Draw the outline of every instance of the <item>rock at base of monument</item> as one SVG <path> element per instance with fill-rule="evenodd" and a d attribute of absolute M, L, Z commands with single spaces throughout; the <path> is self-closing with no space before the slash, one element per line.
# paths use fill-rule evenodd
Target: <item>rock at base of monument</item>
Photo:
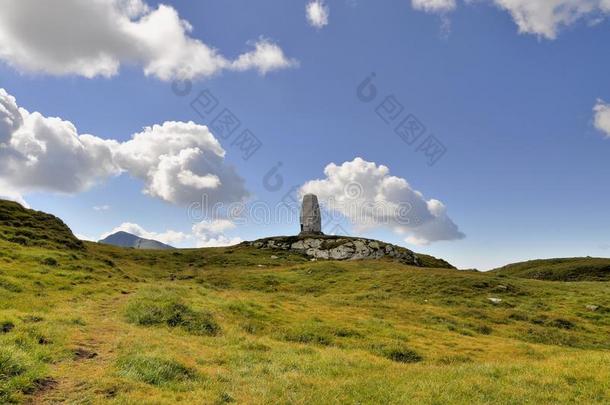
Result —
<path fill-rule="evenodd" d="M 326 235 L 322 232 L 307 231 L 303 231 L 298 234 L 299 237 L 314 236 L 324 236 Z"/>
<path fill-rule="evenodd" d="M 243 244 L 262 249 L 269 249 L 289 251 L 301 254 L 310 259 L 345 260 L 380 259 L 385 258 L 409 265 L 421 267 L 429 267 L 455 269 L 455 267 L 443 260 L 424 255 L 420 255 L 406 248 L 375 240 L 356 237 L 304 234 L 296 236 L 280 236 L 265 238 L 250 242 L 243 242 Z M 431 260 L 435 265 L 430 265 Z"/>

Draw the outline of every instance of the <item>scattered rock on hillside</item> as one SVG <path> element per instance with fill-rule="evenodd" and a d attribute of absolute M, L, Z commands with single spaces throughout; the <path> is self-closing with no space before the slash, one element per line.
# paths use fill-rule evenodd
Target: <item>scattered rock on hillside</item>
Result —
<path fill-rule="evenodd" d="M 595 305 L 586 305 L 586 308 L 591 311 L 597 311 L 599 308 L 599 306 Z"/>
<path fill-rule="evenodd" d="M 318 235 L 314 236 L 274 237 L 244 243 L 260 249 L 273 249 L 296 252 L 304 255 L 314 260 L 320 259 L 333 260 L 353 260 L 390 258 L 404 264 L 419 266 L 424 266 L 417 254 L 406 248 L 370 239 L 338 236 L 329 236 Z M 439 267 L 453 268 L 449 264 L 443 261 L 439 261 Z"/>

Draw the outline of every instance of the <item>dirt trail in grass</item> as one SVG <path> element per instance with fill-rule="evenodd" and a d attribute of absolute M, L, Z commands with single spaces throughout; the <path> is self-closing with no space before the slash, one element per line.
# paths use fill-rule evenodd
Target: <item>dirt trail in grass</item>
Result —
<path fill-rule="evenodd" d="M 71 333 L 66 344 L 73 354 L 72 358 L 53 365 L 50 373 L 55 384 L 47 389 L 40 389 L 31 399 L 31 404 L 43 404 L 78 401 L 90 393 L 94 386 L 99 388 L 99 384 L 107 370 L 112 368 L 118 343 L 124 332 L 121 328 L 122 323 L 120 311 L 124 303 L 128 299 L 128 295 L 118 293 L 110 297 L 106 298 L 102 301 L 94 301 L 83 311 L 82 315 L 86 320 L 86 325 Z M 108 387 L 108 392 L 103 393 L 110 398 L 113 394 L 112 389 Z"/>

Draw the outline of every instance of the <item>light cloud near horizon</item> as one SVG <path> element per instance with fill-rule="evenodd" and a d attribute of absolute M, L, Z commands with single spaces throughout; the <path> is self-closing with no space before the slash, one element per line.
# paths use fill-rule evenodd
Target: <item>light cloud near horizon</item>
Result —
<path fill-rule="evenodd" d="M 270 40 L 261 38 L 252 43 L 253 49 L 243 53 L 233 61 L 226 58 L 216 49 L 191 35 L 193 28 L 172 6 L 160 4 L 154 9 L 142 0 L 64 0 L 49 7 L 36 0 L 4 0 L 0 13 L 0 59 L 19 71 L 57 75 L 75 75 L 91 78 L 99 76 L 112 77 L 118 73 L 122 65 L 140 65 L 145 74 L 163 80 L 205 78 L 227 70 L 255 70 L 263 74 L 276 70 L 297 66 L 297 61 L 286 56 L 281 48 Z"/>
<path fill-rule="evenodd" d="M 242 242 L 242 238 L 227 236 L 226 232 L 233 230 L 236 226 L 231 220 L 225 219 L 215 219 L 200 222 L 193 225 L 190 232 L 184 232 L 169 230 L 158 232 L 148 231 L 141 226 L 135 223 L 125 222 L 109 231 L 102 234 L 99 238 L 100 240 L 120 231 L 126 232 L 142 238 L 155 240 L 173 246 L 185 245 L 183 247 L 212 247 L 231 246 Z"/>
<path fill-rule="evenodd" d="M 175 245 L 181 243 L 190 236 L 182 232 L 170 230 L 160 233 L 148 231 L 136 223 L 125 222 L 100 236 L 99 241 L 117 232 L 126 232 L 145 239 L 151 239 L 170 245 Z"/>

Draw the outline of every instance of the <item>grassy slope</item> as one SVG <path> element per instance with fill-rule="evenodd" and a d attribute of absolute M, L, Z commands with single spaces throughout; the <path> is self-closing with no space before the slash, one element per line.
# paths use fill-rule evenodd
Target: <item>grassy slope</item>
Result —
<path fill-rule="evenodd" d="M 245 247 L 174 251 L 138 251 L 87 243 L 84 249 L 58 249 L 21 245 L 0 239 L 0 402 L 17 401 L 87 403 L 229 403 L 495 403 L 554 402 L 607 403 L 610 399 L 610 302 L 608 282 L 555 283 L 494 274 L 418 268 L 382 261 L 344 262 L 310 262 L 300 257 L 258 250 Z M 54 246 L 54 235 L 63 240 L 67 235 L 58 228 L 47 246 Z M 501 304 L 491 304 L 489 297 L 502 298 Z M 587 310 L 586 305 L 599 305 L 596 311 Z"/>
<path fill-rule="evenodd" d="M 389 262 L 306 262 L 297 257 L 270 258 L 270 252 L 247 248 L 194 250 L 176 252 L 134 251 L 87 243 L 87 251 L 77 253 L 24 247 L 0 241 L 0 323 L 13 323 L 14 329 L 0 335 L 0 394 L 3 401 L 24 399 L 28 391 L 39 401 L 127 402 L 153 399 L 159 403 L 182 401 L 269 403 L 354 402 L 394 403 L 417 399 L 423 403 L 557 401 L 603 402 L 610 400 L 610 306 L 607 283 L 580 282 L 566 284 L 454 271 L 412 268 Z M 209 335 L 200 324 L 210 317 L 221 330 Z M 502 297 L 503 303 L 493 306 L 488 297 Z M 601 306 L 595 313 L 585 309 L 588 303 Z M 58 262 L 56 266 L 44 265 L 49 257 Z"/>
<path fill-rule="evenodd" d="M 54 216 L 46 213 L 23 208 L 20 204 L 13 202 L 0 199 L 0 238 L 18 244 L 25 246 L 41 246 L 49 248 L 80 249 L 84 247 L 82 242 L 75 238 L 71 231 L 61 220 Z"/>
<path fill-rule="evenodd" d="M 535 260 L 512 264 L 493 270 L 498 274 L 503 274 L 518 277 L 543 280 L 558 281 L 610 281 L 610 259 L 604 258 L 588 258 L 571 258 L 549 259 Z"/>

